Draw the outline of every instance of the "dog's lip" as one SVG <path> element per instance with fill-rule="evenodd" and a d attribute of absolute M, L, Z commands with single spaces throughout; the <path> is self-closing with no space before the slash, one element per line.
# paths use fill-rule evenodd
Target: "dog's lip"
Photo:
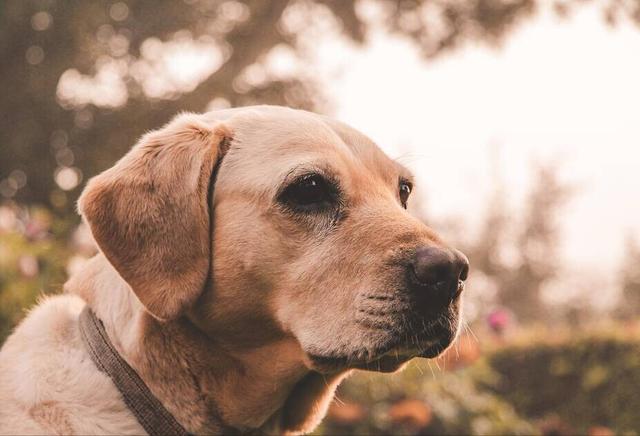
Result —
<path fill-rule="evenodd" d="M 410 350 L 406 348 L 396 348 L 368 359 L 352 359 L 346 356 L 331 356 L 309 355 L 314 367 L 321 372 L 333 372 L 345 369 L 356 369 L 380 372 L 393 372 L 397 370 L 407 362 L 416 357 L 421 357 L 427 351 L 432 349 L 433 345 L 428 344 L 425 349 L 421 347 Z"/>
<path fill-rule="evenodd" d="M 377 349 L 368 352 L 364 355 L 322 355 L 311 353 L 307 353 L 312 368 L 320 372 L 331 373 L 348 369 L 357 369 L 380 372 L 393 372 L 397 370 L 413 358 L 435 358 L 444 352 L 453 342 L 459 329 L 452 330 L 446 326 L 453 326 L 448 322 L 443 324 L 440 319 L 431 323 L 420 332 L 409 337 L 414 338 L 408 343 L 406 335 L 396 335 L 394 339 Z"/>
<path fill-rule="evenodd" d="M 385 357 L 394 357 L 398 359 L 405 358 L 412 358 L 418 356 L 431 347 L 440 342 L 439 338 L 433 338 L 420 341 L 415 345 L 410 347 L 405 345 L 395 347 L 386 352 L 381 355 L 369 360 L 371 361 L 375 361 Z"/>
<path fill-rule="evenodd" d="M 431 356 L 434 349 L 439 349 L 438 345 L 442 342 L 442 338 L 434 337 L 433 338 L 423 339 L 413 344 L 409 345 L 401 343 L 395 343 L 378 351 L 367 358 L 354 358 L 350 356 L 329 356 L 310 353 L 308 355 L 314 366 L 320 370 L 331 372 L 336 370 L 349 368 L 383 372 L 393 372 L 410 360 L 416 357 L 434 357 L 440 353 L 438 352 Z"/>
<path fill-rule="evenodd" d="M 366 361 L 353 363 L 355 368 L 373 371 L 386 372 L 393 372 L 410 360 L 417 357 L 424 358 L 435 358 L 445 351 L 453 341 L 450 337 L 441 337 L 423 341 L 414 347 L 400 347 L 394 348 L 381 355 Z"/>

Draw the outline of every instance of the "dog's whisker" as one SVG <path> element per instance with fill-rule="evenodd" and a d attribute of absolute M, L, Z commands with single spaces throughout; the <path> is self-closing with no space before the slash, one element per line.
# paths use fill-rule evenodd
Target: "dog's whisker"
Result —
<path fill-rule="evenodd" d="M 467 321 L 463 320 L 463 325 L 465 329 L 475 341 L 477 343 L 479 343 L 479 340 L 473 331 L 471 327 Z"/>
<path fill-rule="evenodd" d="M 334 401 L 338 404 L 342 406 L 346 403 L 342 400 L 341 399 L 337 393 L 334 396 Z"/>
<path fill-rule="evenodd" d="M 432 374 L 432 378 L 435 380 L 436 378 L 435 373 L 431 364 L 431 360 L 427 361 L 428 366 Z"/>

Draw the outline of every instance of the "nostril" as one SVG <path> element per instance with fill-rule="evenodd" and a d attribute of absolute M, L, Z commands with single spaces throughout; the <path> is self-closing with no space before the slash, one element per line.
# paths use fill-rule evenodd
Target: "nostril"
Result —
<path fill-rule="evenodd" d="M 465 264 L 464 264 L 460 273 L 459 279 L 462 281 L 464 281 L 468 278 L 469 268 L 469 264 L 467 263 Z"/>
<path fill-rule="evenodd" d="M 455 253 L 460 270 L 459 276 L 459 280 L 464 281 L 468 278 L 469 270 L 469 262 L 466 256 L 462 253 L 456 250 L 455 249 Z"/>

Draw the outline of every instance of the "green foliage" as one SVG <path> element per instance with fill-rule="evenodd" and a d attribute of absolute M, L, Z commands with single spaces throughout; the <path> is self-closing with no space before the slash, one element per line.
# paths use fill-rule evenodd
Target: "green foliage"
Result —
<path fill-rule="evenodd" d="M 0 205 L 0 345 L 23 316 L 26 310 L 32 306 L 40 295 L 59 291 L 66 277 L 65 266 L 70 253 L 65 238 L 52 236 L 52 230 L 56 235 L 67 234 L 70 226 L 61 221 L 55 221 L 45 210 L 33 208 L 26 210 Z"/>
<path fill-rule="evenodd" d="M 324 434 L 348 433 L 355 434 L 522 434 L 536 434 L 534 426 L 518 415 L 510 404 L 487 391 L 477 389 L 471 369 L 454 372 L 433 371 L 424 361 L 418 363 L 412 363 L 408 369 L 400 373 L 389 375 L 366 373 L 358 373 L 345 382 L 338 393 L 339 401 L 371 406 L 367 412 L 368 418 L 349 423 L 342 422 L 331 413 L 319 431 Z"/>
<path fill-rule="evenodd" d="M 615 429 L 619 433 L 640 431 L 640 397 L 637 390 L 640 385 L 640 341 L 636 338 L 626 337 L 619 335 L 594 336 L 552 344 L 541 343 L 505 348 L 490 355 L 487 360 L 497 376 L 495 381 L 482 384 L 512 404 L 518 412 L 535 419 L 558 416 L 576 431 L 583 433 L 593 426 L 604 426 Z"/>
<path fill-rule="evenodd" d="M 629 326 L 617 325 L 612 328 L 576 338 L 574 333 L 556 332 L 553 344 L 543 339 L 552 336 L 547 332 L 528 330 L 520 337 L 491 349 L 485 349 L 484 356 L 462 370 L 442 371 L 431 362 L 414 362 L 403 372 L 390 375 L 358 373 L 341 385 L 337 400 L 319 431 L 320 434 L 622 434 L 635 435 L 640 431 L 640 397 L 636 394 L 640 381 L 640 336 Z M 455 357 L 450 356 L 437 362 L 444 363 Z M 489 337 L 481 341 L 489 345 Z"/>

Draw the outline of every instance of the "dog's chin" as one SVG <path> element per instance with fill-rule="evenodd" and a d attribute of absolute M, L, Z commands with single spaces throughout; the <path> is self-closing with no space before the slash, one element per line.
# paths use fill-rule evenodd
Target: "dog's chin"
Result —
<path fill-rule="evenodd" d="M 350 369 L 356 369 L 386 373 L 398 371 L 404 367 L 411 359 L 419 357 L 426 358 L 435 358 L 444 352 L 453 342 L 457 334 L 457 329 L 442 329 L 437 334 L 422 338 L 415 338 L 409 345 L 404 343 L 396 336 L 374 350 L 354 349 L 353 353 L 333 354 L 325 354 L 307 353 L 311 368 L 319 373 L 333 373 Z"/>

